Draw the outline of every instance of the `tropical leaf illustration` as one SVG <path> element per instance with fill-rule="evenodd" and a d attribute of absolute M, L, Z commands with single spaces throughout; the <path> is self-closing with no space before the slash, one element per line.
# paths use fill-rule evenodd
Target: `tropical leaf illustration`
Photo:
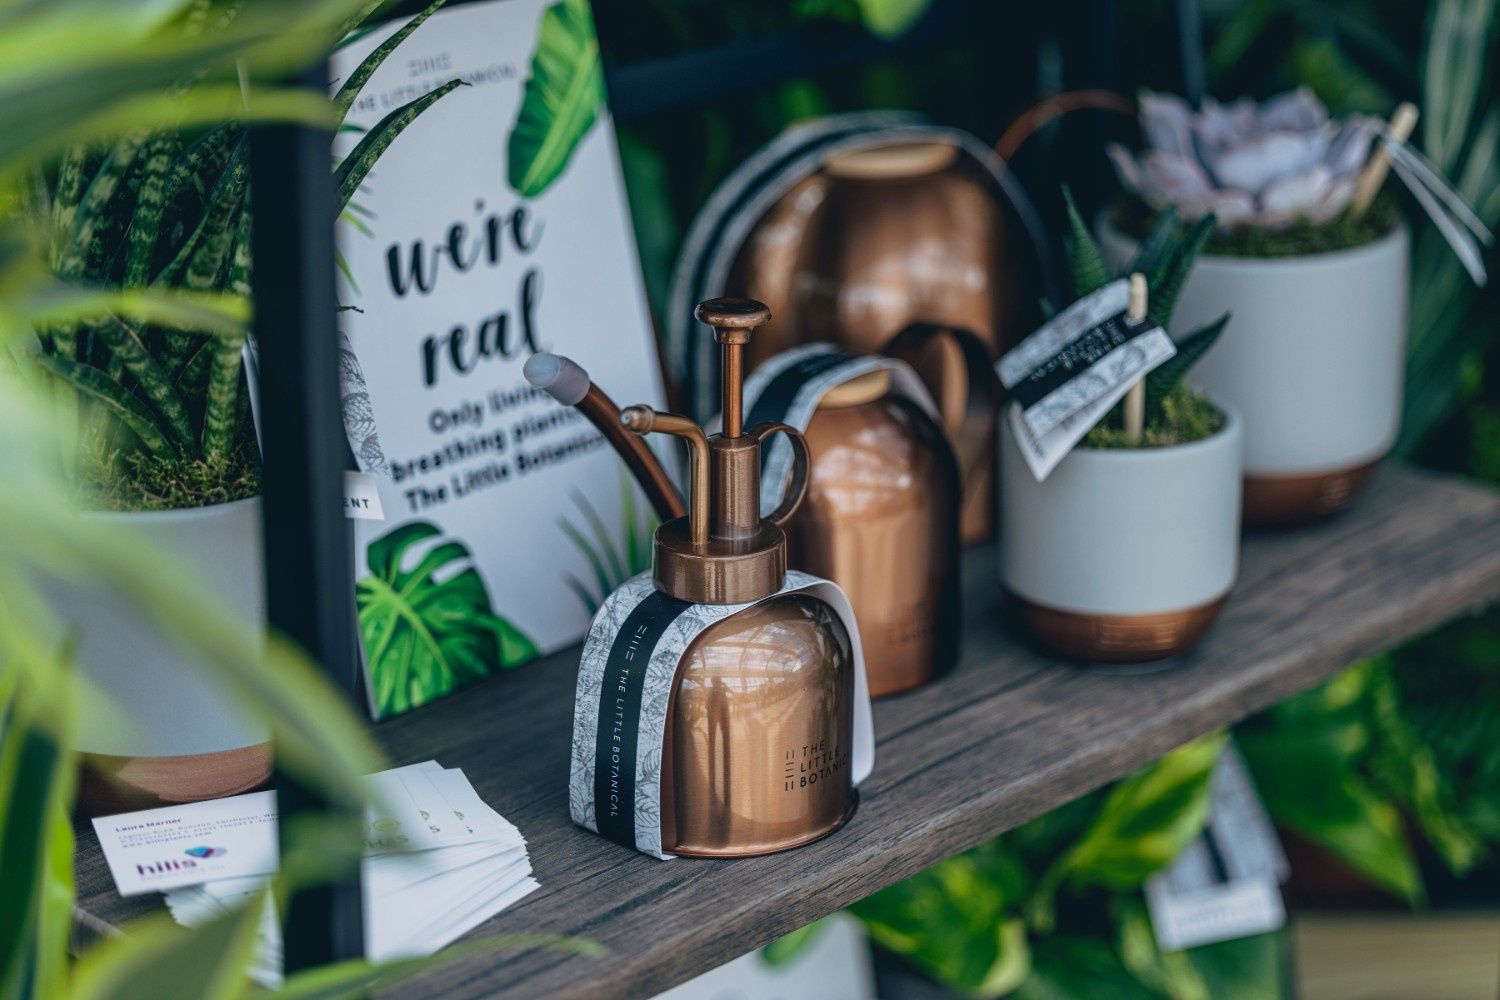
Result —
<path fill-rule="evenodd" d="M 620 475 L 621 523 L 617 540 L 613 538 L 593 504 L 581 492 L 573 491 L 572 499 L 582 518 L 582 524 L 565 517 L 559 519 L 558 524 L 589 564 L 593 579 L 587 584 L 569 573 L 566 583 L 591 616 L 597 613 L 605 598 L 626 581 L 651 567 L 651 540 L 657 519 L 650 512 L 638 509 L 635 488 L 622 468 Z"/>
<path fill-rule="evenodd" d="M 419 520 L 399 527 L 370 544 L 366 559 L 371 574 L 359 580 L 356 587 L 358 616 L 370 671 L 373 697 L 379 716 L 402 712 L 447 694 L 466 684 L 527 661 L 539 654 L 535 644 L 514 625 L 494 613 L 484 583 L 471 564 L 468 547 L 457 541 L 437 541 L 416 557 L 417 546 L 442 535 L 438 526 Z"/>
<path fill-rule="evenodd" d="M 594 123 L 605 95 L 599 49 L 588 0 L 561 0 L 550 7 L 543 16 L 522 103 L 508 142 L 508 182 L 523 197 L 537 197 L 563 172 L 576 147 Z"/>

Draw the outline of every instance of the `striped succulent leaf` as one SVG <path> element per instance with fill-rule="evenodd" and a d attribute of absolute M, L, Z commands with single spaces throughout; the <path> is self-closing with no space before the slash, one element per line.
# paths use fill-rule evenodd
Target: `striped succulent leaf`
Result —
<path fill-rule="evenodd" d="M 212 356 L 207 388 L 201 449 L 204 457 L 211 460 L 226 457 L 232 447 L 239 413 L 242 336 L 216 338 L 211 345 Z M 250 246 L 250 214 L 246 205 L 240 212 L 234 232 L 228 282 L 231 291 L 247 295 L 249 288 Z"/>
<path fill-rule="evenodd" d="M 82 275 L 97 233 L 104 223 L 109 204 L 146 137 L 139 132 L 121 138 L 109 152 L 83 194 L 58 258 L 56 270 L 63 278 L 76 278 Z"/>
<path fill-rule="evenodd" d="M 141 393 L 167 424 L 175 441 L 184 446 L 190 445 L 194 437 L 186 406 L 173 384 L 170 374 L 147 349 L 136 329 L 118 317 L 113 317 L 97 326 L 98 337 L 122 367 L 134 377 Z"/>
<path fill-rule="evenodd" d="M 59 164 L 56 186 L 53 198 L 53 245 L 51 263 L 55 269 L 60 262 L 61 254 L 68 235 L 72 229 L 77 210 L 85 188 L 88 151 L 85 146 L 79 144 L 71 147 L 64 153 Z"/>
<path fill-rule="evenodd" d="M 208 203 L 199 219 L 174 256 L 158 273 L 152 284 L 161 285 L 188 281 L 194 268 L 204 269 L 216 251 L 220 261 L 227 242 L 219 242 L 225 236 L 248 179 L 248 161 L 246 140 L 242 137 L 235 145 L 208 198 Z M 207 248 L 207 255 L 200 260 L 199 253 Z M 189 285 L 201 289 L 207 285 Z M 211 245 L 217 242 L 221 244 L 216 248 Z"/>
<path fill-rule="evenodd" d="M 174 135 L 158 134 L 149 139 L 143 152 L 144 164 L 134 213 L 127 236 L 127 248 L 123 282 L 129 286 L 140 286 L 148 283 L 150 267 L 157 243 L 166 201 L 166 184 L 178 142 Z"/>
<path fill-rule="evenodd" d="M 341 115 L 346 114 L 360 91 L 387 57 L 429 17 L 442 6 L 447 0 L 435 0 L 369 54 L 341 85 L 333 101 Z"/>
<path fill-rule="evenodd" d="M 355 147 L 336 168 L 334 177 L 337 197 L 336 210 L 341 212 L 378 159 L 401 132 L 430 106 L 464 83 L 456 78 L 426 94 L 390 112 L 366 133 Z"/>
<path fill-rule="evenodd" d="M 1070 271 L 1074 287 L 1074 297 L 1080 299 L 1109 284 L 1113 277 L 1112 271 L 1104 260 L 1101 250 L 1091 234 L 1080 213 L 1070 191 L 1065 190 L 1064 195 L 1069 228 L 1064 237 Z"/>
<path fill-rule="evenodd" d="M 104 406 L 127 428 L 138 437 L 144 446 L 154 455 L 165 458 L 173 457 L 178 453 L 169 438 L 143 403 L 98 369 L 57 355 L 38 355 L 37 362 L 45 369 L 72 385 L 78 392 Z"/>

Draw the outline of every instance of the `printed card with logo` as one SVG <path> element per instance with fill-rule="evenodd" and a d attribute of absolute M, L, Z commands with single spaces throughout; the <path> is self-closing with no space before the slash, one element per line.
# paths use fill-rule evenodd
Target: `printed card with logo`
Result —
<path fill-rule="evenodd" d="M 107 863 L 121 894 L 128 896 L 195 884 L 214 879 L 274 873 L 278 863 L 275 792 L 268 791 L 224 799 L 171 806 L 92 820 Z"/>

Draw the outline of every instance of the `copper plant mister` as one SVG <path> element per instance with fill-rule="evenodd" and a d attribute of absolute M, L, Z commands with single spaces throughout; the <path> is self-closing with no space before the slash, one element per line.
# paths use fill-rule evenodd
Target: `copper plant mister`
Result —
<path fill-rule="evenodd" d="M 823 601 L 804 594 L 775 595 L 783 585 L 787 567 L 786 526 L 807 488 L 808 452 L 801 434 L 781 423 L 742 427 L 742 355 L 753 329 L 769 320 L 769 309 L 752 299 L 714 299 L 699 304 L 697 318 L 713 328 L 723 351 L 723 432 L 709 436 L 690 419 L 640 406 L 627 407 L 621 418 L 636 433 L 662 432 L 683 438 L 689 446 L 691 486 L 688 515 L 661 524 L 654 539 L 654 575 L 657 587 L 670 596 L 699 605 L 759 602 L 708 627 L 684 652 L 668 704 L 661 774 L 662 849 L 673 854 L 704 857 L 742 857 L 781 851 L 817 840 L 844 825 L 858 805 L 852 777 L 854 666 L 850 637 L 836 612 Z M 779 509 L 762 519 L 759 510 L 760 444 L 778 431 L 789 435 L 797 459 L 792 483 Z"/>
<path fill-rule="evenodd" d="M 940 142 L 904 143 L 840 154 L 776 205 L 751 236 L 732 272 L 731 285 L 782 297 L 789 307 L 774 332 L 750 350 L 752 366 L 795 344 L 824 339 L 861 353 L 880 353 L 905 329 L 916 322 L 968 331 L 983 344 L 992 362 L 1015 338 L 1021 321 L 1012 236 L 993 196 L 960 161 L 956 146 Z M 970 390 L 963 360 L 950 342 L 932 341 L 907 357 L 932 393 L 962 466 L 961 531 L 966 544 L 993 536 L 996 443 L 992 432 L 999 410 L 989 411 L 983 424 L 992 430 L 981 446 L 970 448 L 959 440 Z"/>
<path fill-rule="evenodd" d="M 792 566 L 837 582 L 849 596 L 859 624 L 871 697 L 881 697 L 920 687 L 951 666 L 957 654 L 959 630 L 958 555 L 959 472 L 943 432 L 920 406 L 892 392 L 890 370 L 871 371 L 825 393 L 805 432 L 812 460 L 807 497 L 789 526 Z"/>

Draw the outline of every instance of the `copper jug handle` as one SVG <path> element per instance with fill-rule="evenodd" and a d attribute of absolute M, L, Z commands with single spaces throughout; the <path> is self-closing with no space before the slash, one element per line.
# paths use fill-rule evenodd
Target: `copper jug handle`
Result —
<path fill-rule="evenodd" d="M 781 504 L 764 518 L 783 529 L 802 503 L 807 491 L 810 466 L 810 454 L 804 436 L 794 428 L 784 423 L 776 422 L 764 422 L 746 430 L 746 434 L 754 438 L 760 446 L 766 439 L 779 432 L 786 434 L 793 451 L 792 479 L 784 493 Z"/>
<path fill-rule="evenodd" d="M 960 419 L 952 420 L 940 412 L 940 421 L 951 442 L 965 482 L 995 457 L 990 452 L 993 435 L 992 421 L 999 408 L 1002 390 L 988 350 L 978 336 L 968 330 L 951 326 L 918 322 L 909 325 L 888 342 L 882 353 L 913 364 L 924 347 L 934 341 L 945 340 L 956 346 L 962 357 L 966 383 L 964 409 Z"/>

